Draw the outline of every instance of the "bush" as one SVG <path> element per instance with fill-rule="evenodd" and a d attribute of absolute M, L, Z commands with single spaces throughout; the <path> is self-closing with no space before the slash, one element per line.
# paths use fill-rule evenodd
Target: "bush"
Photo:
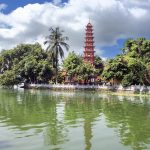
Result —
<path fill-rule="evenodd" d="M 125 87 L 130 86 L 132 83 L 132 74 L 129 74 L 125 75 L 122 81 L 122 86 Z"/>

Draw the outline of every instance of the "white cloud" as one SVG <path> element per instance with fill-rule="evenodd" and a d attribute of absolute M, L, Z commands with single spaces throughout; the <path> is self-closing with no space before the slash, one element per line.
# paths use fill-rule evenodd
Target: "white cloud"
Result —
<path fill-rule="evenodd" d="M 71 0 L 63 5 L 59 6 L 60 0 L 55 0 L 51 3 L 37 4 L 29 4 L 24 7 L 20 7 L 13 11 L 9 14 L 0 13 L 0 49 L 9 48 L 17 44 L 22 43 L 34 42 L 38 41 L 43 45 L 44 38 L 48 33 L 48 29 L 51 25 L 52 27 L 59 26 L 65 31 L 64 35 L 68 35 L 69 39 L 69 43 L 71 47 L 71 50 L 82 53 L 84 46 L 85 27 L 88 21 L 90 17 L 92 23 L 94 27 L 95 43 L 96 48 L 99 48 L 101 46 L 112 45 L 116 43 L 117 39 L 138 36 L 146 36 L 150 35 L 150 28 L 149 30 L 150 22 L 150 17 L 148 14 L 150 13 L 150 9 L 148 5 L 150 6 L 150 0 L 143 0 L 141 5 L 140 0 L 133 0 L 132 2 L 128 0 Z M 97 49 L 99 55 L 103 55 L 100 49 Z"/>
<path fill-rule="evenodd" d="M 62 0 L 53 0 L 54 5 L 58 5 L 61 4 Z"/>
<path fill-rule="evenodd" d="M 121 1 L 128 6 L 135 7 L 147 7 L 149 4 L 150 0 L 141 0 L 143 1 L 139 0 L 119 0 Z"/>
<path fill-rule="evenodd" d="M 8 6 L 6 4 L 2 3 L 0 3 L 0 11 L 6 8 Z"/>
<path fill-rule="evenodd" d="M 147 10 L 140 8 L 134 8 L 130 9 L 131 14 L 135 17 L 141 19 L 143 17 L 147 15 L 149 15 Z"/>

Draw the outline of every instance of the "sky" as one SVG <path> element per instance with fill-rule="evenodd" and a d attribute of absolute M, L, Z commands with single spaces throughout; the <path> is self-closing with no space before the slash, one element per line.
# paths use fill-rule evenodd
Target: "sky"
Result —
<path fill-rule="evenodd" d="M 38 42 L 45 48 L 43 44 L 45 38 L 49 33 L 48 29 L 51 27 L 56 27 L 58 26 L 65 31 L 64 35 L 68 36 L 69 38 L 68 44 L 70 45 L 70 50 L 74 51 L 78 54 L 83 54 L 85 38 L 85 28 L 90 19 L 94 29 L 94 42 L 96 54 L 102 57 L 103 59 L 112 58 L 118 54 L 120 54 L 125 41 L 129 38 L 134 38 L 143 37 L 150 38 L 150 0 L 0 0 L 0 50 L 5 49 L 9 49 L 14 47 L 18 44 L 23 43 L 33 43 Z"/>

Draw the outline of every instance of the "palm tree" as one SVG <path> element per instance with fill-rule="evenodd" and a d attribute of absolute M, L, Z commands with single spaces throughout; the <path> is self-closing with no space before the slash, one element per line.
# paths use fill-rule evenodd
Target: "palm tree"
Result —
<path fill-rule="evenodd" d="M 47 48 L 46 50 L 48 54 L 48 58 L 52 60 L 53 67 L 55 68 L 56 78 L 55 83 L 57 83 L 58 70 L 58 66 L 59 56 L 62 59 L 64 57 L 64 53 L 63 48 L 65 48 L 68 52 L 69 48 L 69 45 L 64 41 L 68 40 L 68 37 L 64 36 L 63 37 L 63 32 L 65 31 L 60 30 L 59 27 L 55 27 L 57 28 L 50 28 L 49 32 L 50 31 L 51 32 L 49 36 L 46 37 L 46 42 L 45 40 L 44 44 L 48 44 Z"/>

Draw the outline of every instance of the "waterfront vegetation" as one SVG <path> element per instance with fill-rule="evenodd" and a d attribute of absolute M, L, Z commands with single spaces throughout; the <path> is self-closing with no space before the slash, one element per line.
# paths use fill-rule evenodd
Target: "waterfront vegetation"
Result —
<path fill-rule="evenodd" d="M 145 85 L 149 85 L 150 83 L 150 40 L 146 40 L 145 38 L 139 38 L 135 40 L 131 39 L 130 39 L 126 41 L 124 47 L 122 48 L 123 54 L 119 55 L 114 58 L 110 60 L 106 64 L 103 74 L 104 78 L 107 80 L 113 79 L 120 80 L 122 84 L 122 85 L 127 86 L 137 84 Z"/>
<path fill-rule="evenodd" d="M 132 85 L 150 85 L 150 40 L 144 38 L 132 39 L 128 39 L 125 43 L 122 49 L 122 54 L 118 55 L 114 58 L 106 60 L 102 60 L 99 56 L 96 55 L 94 65 L 89 64 L 84 62 L 82 56 L 76 54 L 75 51 L 70 51 L 67 57 L 64 60 L 64 47 L 68 52 L 69 46 L 66 42 L 69 38 L 63 35 L 63 31 L 58 28 L 50 28 L 50 35 L 48 35 L 44 44 L 47 44 L 47 48 L 48 49 L 44 50 L 39 43 L 31 44 L 21 44 L 12 49 L 6 50 L 2 50 L 0 54 L 0 84 L 3 86 L 10 86 L 24 82 L 25 83 L 33 84 L 48 83 L 65 83 L 67 78 L 67 82 L 70 83 L 86 84 L 89 83 L 96 84 L 100 84 L 109 82 L 112 84 L 122 84 L 124 87 Z M 59 58 L 63 62 L 60 64 Z"/>

